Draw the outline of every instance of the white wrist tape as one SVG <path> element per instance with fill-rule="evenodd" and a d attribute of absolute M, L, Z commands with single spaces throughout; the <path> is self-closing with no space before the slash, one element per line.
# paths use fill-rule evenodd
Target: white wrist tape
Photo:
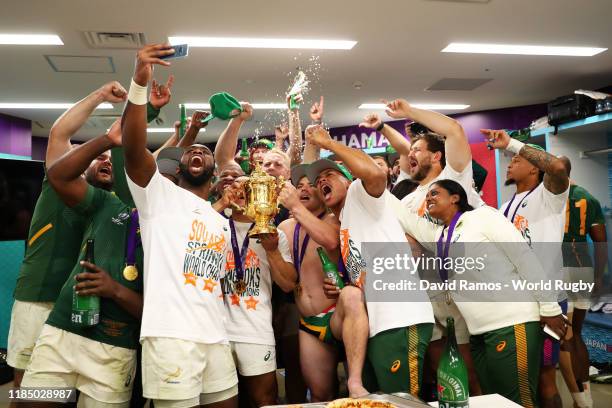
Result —
<path fill-rule="evenodd" d="M 128 99 L 132 104 L 139 105 L 144 105 L 148 102 L 147 93 L 147 86 L 141 86 L 134 82 L 132 78 L 128 94 Z"/>
<path fill-rule="evenodd" d="M 519 154 L 520 151 L 525 144 L 513 138 L 511 138 L 506 150 L 515 154 Z"/>

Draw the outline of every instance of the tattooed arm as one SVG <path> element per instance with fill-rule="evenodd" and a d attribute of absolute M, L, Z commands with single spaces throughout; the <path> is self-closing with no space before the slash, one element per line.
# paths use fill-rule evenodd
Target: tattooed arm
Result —
<path fill-rule="evenodd" d="M 541 150 L 532 147 L 528 145 L 524 145 L 520 150 L 519 155 L 526 159 L 532 164 L 545 173 L 543 182 L 546 189 L 554 194 L 559 194 L 567 190 L 569 183 L 569 178 L 562 161 L 553 155 Z"/>
<path fill-rule="evenodd" d="M 504 130 L 481 129 L 481 133 L 485 135 L 489 146 L 496 149 L 507 149 L 516 153 L 520 145 L 519 155 L 527 160 L 533 165 L 545 173 L 543 182 L 546 189 L 554 194 L 559 194 L 564 192 L 569 187 L 569 178 L 563 162 L 555 156 L 537 148 L 528 145 L 511 138 Z"/>

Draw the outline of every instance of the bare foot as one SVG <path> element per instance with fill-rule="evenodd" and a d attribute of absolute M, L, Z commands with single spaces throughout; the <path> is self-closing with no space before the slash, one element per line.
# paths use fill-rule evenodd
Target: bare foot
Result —
<path fill-rule="evenodd" d="M 370 394 L 363 386 L 362 382 L 360 380 L 356 381 L 348 380 L 347 385 L 349 393 L 349 397 L 352 398 L 358 398 L 363 397 L 369 394 Z"/>

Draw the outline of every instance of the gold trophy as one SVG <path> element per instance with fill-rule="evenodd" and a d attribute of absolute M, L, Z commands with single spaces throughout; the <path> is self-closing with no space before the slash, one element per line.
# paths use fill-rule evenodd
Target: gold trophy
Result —
<path fill-rule="evenodd" d="M 256 237 L 261 234 L 276 233 L 276 227 L 271 222 L 272 218 L 279 212 L 278 201 L 278 189 L 282 188 L 285 182 L 283 177 L 276 178 L 264 172 L 258 163 L 248 178 L 243 184 L 246 200 L 246 207 L 242 207 L 235 204 L 232 207 L 254 220 L 255 224 L 249 233 L 249 237 Z"/>

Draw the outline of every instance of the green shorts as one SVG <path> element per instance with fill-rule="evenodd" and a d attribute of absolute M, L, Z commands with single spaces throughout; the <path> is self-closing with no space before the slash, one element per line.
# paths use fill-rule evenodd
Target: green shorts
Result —
<path fill-rule="evenodd" d="M 332 345 L 337 345 L 337 340 L 333 337 L 330 325 L 331 318 L 337 306 L 334 304 L 320 313 L 314 316 L 304 317 L 300 319 L 299 325 L 299 329 L 313 335 L 323 342 Z"/>
<path fill-rule="evenodd" d="M 424 357 L 432 335 L 433 323 L 424 323 L 411 326 L 392 329 L 381 332 L 368 340 L 367 355 L 363 371 L 363 383 L 365 388 L 371 392 L 381 391 L 385 393 L 407 392 L 415 396 L 419 395 L 422 378 Z"/>
<path fill-rule="evenodd" d="M 543 340 L 542 331 L 539 322 L 528 322 L 487 332 L 470 338 L 471 352 L 478 378 L 484 394 L 497 393 L 525 407 L 536 407 L 539 374 Z"/>

